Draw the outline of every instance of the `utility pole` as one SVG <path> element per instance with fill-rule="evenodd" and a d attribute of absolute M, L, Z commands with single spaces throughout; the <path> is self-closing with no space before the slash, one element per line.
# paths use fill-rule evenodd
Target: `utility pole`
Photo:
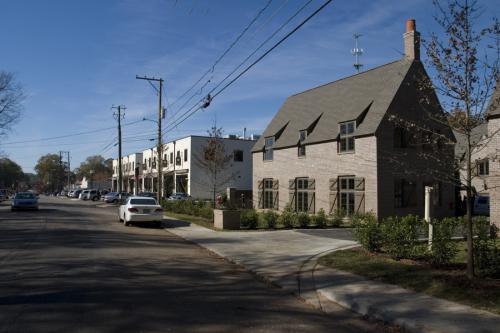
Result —
<path fill-rule="evenodd" d="M 158 119 L 157 123 L 158 127 L 157 150 L 157 168 L 158 172 L 157 187 L 157 200 L 160 205 L 163 194 L 163 190 L 162 169 L 163 168 L 162 161 L 162 119 L 164 116 L 162 105 L 163 83 L 165 81 L 161 78 L 158 78 L 142 76 L 137 76 L 136 74 L 136 79 L 147 80 L 151 85 L 151 81 L 159 82 L 159 90 L 157 90 L 155 86 L 153 86 L 157 91 L 159 98 L 158 115 Z"/>
<path fill-rule="evenodd" d="M 67 179 L 67 189 L 69 192 L 71 183 L 70 178 L 70 171 L 71 173 L 70 164 L 70 152 L 68 151 L 61 151 L 59 152 L 61 161 L 62 159 L 62 155 L 66 155 L 67 159 L 67 166 L 68 170 Z"/>
<path fill-rule="evenodd" d="M 121 121 L 124 117 L 125 116 L 123 112 L 121 111 L 126 109 L 126 107 L 122 105 L 117 105 L 119 106 L 112 106 L 112 109 L 118 110 L 113 113 L 114 118 L 117 120 L 118 124 L 118 193 L 122 193 L 122 147 L 121 126 Z"/>

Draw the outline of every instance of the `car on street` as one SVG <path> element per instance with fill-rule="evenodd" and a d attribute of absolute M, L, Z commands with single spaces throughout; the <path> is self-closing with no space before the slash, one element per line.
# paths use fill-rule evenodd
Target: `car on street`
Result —
<path fill-rule="evenodd" d="M 85 200 L 89 200 L 96 201 L 100 199 L 100 195 L 98 191 L 94 189 L 90 189 L 92 190 L 86 190 L 82 192 L 85 192 L 85 195 L 82 195 L 82 199 Z"/>
<path fill-rule="evenodd" d="M 90 190 L 82 190 L 82 191 L 79 195 L 79 199 L 82 200 L 87 200 L 87 195 L 89 191 Z"/>
<path fill-rule="evenodd" d="M 148 197 L 155 198 L 157 197 L 157 193 L 153 192 L 141 192 L 137 195 L 140 196 Z"/>
<path fill-rule="evenodd" d="M 37 210 L 39 209 L 38 202 L 38 198 L 33 193 L 29 192 L 17 192 L 12 199 L 11 204 L 11 211 L 14 211 L 20 209 L 32 209 Z"/>
<path fill-rule="evenodd" d="M 169 196 L 167 200 L 173 201 L 182 200 L 187 200 L 191 197 L 187 194 L 182 192 L 177 192 L 175 193 L 171 193 L 173 194 Z"/>
<path fill-rule="evenodd" d="M 121 199 L 125 199 L 125 198 L 130 196 L 130 193 L 126 192 L 120 192 L 122 193 L 114 192 L 108 192 L 104 197 L 104 201 L 107 203 L 118 203 Z"/>
<path fill-rule="evenodd" d="M 125 226 L 127 226 L 134 222 L 147 223 L 153 223 L 158 226 L 160 226 L 163 218 L 163 210 L 154 198 L 146 197 L 134 196 L 130 196 L 119 206 L 118 213 L 119 220 L 123 222 Z"/>
<path fill-rule="evenodd" d="M 78 189 L 76 190 L 74 190 L 70 197 L 73 198 L 79 198 L 80 194 L 81 194 L 82 190 Z"/>
<path fill-rule="evenodd" d="M 0 202 L 3 201 L 8 200 L 9 196 L 8 198 L 8 191 L 5 189 L 0 189 Z"/>

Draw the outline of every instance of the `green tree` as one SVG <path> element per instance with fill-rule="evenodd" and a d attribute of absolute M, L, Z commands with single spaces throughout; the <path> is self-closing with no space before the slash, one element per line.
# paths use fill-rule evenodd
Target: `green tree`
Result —
<path fill-rule="evenodd" d="M 52 192 L 61 190 L 63 187 L 67 178 L 66 177 L 65 167 L 60 158 L 59 154 L 48 154 L 41 157 L 38 161 L 35 167 L 35 170 L 42 184 L 42 190 L 45 191 L 52 191 Z"/>
<path fill-rule="evenodd" d="M 466 152 L 462 167 L 466 174 L 464 181 L 459 185 L 466 189 L 467 225 L 467 275 L 471 280 L 474 276 L 472 224 L 472 206 L 473 188 L 472 184 L 473 172 L 472 153 L 476 147 L 473 141 L 473 129 L 485 119 L 486 106 L 499 79 L 500 47 L 500 23 L 495 17 L 489 25 L 482 28 L 478 28 L 481 9 L 476 0 L 449 0 L 445 1 L 433 0 L 437 13 L 435 20 L 442 30 L 442 35 L 431 33 L 429 40 L 425 42 L 428 61 L 435 73 L 434 88 L 439 95 L 441 103 L 449 115 L 449 125 L 457 132 L 465 137 L 466 145 Z"/>
<path fill-rule="evenodd" d="M 83 179 L 81 178 L 85 177 L 92 180 L 98 182 L 102 182 L 108 180 L 112 175 L 112 159 L 107 160 L 103 157 L 99 155 L 96 155 L 87 157 L 85 161 L 80 164 L 79 168 L 75 169 L 75 172 L 78 178 Z"/>
<path fill-rule="evenodd" d="M 21 168 L 18 164 L 11 160 L 7 158 L 0 158 L 0 188 L 5 188 L 16 189 L 21 182 L 25 180 L 25 176 Z"/>

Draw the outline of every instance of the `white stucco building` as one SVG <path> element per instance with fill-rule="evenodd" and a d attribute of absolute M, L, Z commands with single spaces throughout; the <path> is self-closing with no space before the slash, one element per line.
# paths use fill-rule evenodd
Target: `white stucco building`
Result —
<path fill-rule="evenodd" d="M 204 136 L 189 136 L 163 144 L 161 163 L 157 159 L 157 148 L 153 147 L 145 150 L 140 153 L 131 154 L 122 158 L 123 190 L 134 193 L 136 180 L 138 184 L 138 192 L 144 191 L 157 192 L 158 187 L 157 179 L 158 175 L 158 168 L 161 164 L 163 176 L 163 196 L 167 197 L 174 192 L 181 192 L 189 194 L 194 198 L 211 199 L 213 195 L 214 176 L 208 169 L 203 157 L 203 151 L 211 138 Z M 252 188 L 252 165 L 251 150 L 255 142 L 254 140 L 229 137 L 231 138 L 220 138 L 228 158 L 227 167 L 218 174 L 216 182 L 217 192 L 224 192 L 228 187 L 249 192 Z M 118 172 L 118 160 L 113 160 L 113 190 L 117 190 Z"/>

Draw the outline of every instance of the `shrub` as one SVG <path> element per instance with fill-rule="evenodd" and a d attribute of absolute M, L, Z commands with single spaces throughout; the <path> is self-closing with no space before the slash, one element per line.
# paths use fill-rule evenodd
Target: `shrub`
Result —
<path fill-rule="evenodd" d="M 250 229 L 255 229 L 257 226 L 259 218 L 259 216 L 255 209 L 245 209 L 247 210 L 242 210 L 240 214 L 240 223 L 242 227 Z"/>
<path fill-rule="evenodd" d="M 340 227 L 343 221 L 343 219 L 345 215 L 342 210 L 336 210 L 332 213 L 334 214 L 330 214 L 327 219 L 326 224 L 329 227 Z"/>
<path fill-rule="evenodd" d="M 297 214 L 289 208 L 285 208 L 285 209 L 278 218 L 278 224 L 283 226 L 285 228 L 292 228 L 296 223 L 297 218 Z"/>
<path fill-rule="evenodd" d="M 475 263 L 481 275 L 496 278 L 500 278 L 500 241 L 498 237 L 498 229 L 495 225 L 490 225 L 486 219 L 481 219 L 474 222 L 474 230 L 477 237 L 474 241 L 474 255 Z"/>
<path fill-rule="evenodd" d="M 270 210 L 266 210 L 262 215 L 262 218 L 268 228 L 275 228 L 277 223 L 278 218 L 278 214 L 274 211 Z"/>
<path fill-rule="evenodd" d="M 321 228 L 322 228 L 326 225 L 327 219 L 326 213 L 325 213 L 324 209 L 321 208 L 316 215 L 312 216 L 310 225 L 314 227 Z"/>
<path fill-rule="evenodd" d="M 379 252 L 383 244 L 382 239 L 382 233 L 381 226 L 378 222 L 374 214 L 370 213 L 371 214 L 365 214 L 363 218 L 359 217 L 353 220 L 354 230 L 354 235 L 356 240 L 361 244 L 363 248 L 371 252 Z"/>
<path fill-rule="evenodd" d="M 294 227 L 299 228 L 304 228 L 308 226 L 310 222 L 310 218 L 308 214 L 304 212 L 300 212 L 297 214 L 297 218 L 295 222 Z"/>
<path fill-rule="evenodd" d="M 433 221 L 433 236 L 431 249 L 429 253 L 431 262 L 436 265 L 444 265 L 449 264 L 452 259 L 454 258 L 458 251 L 458 243 L 452 239 L 453 236 L 459 224 L 458 220 L 454 218 L 443 218 L 445 219 Z"/>
<path fill-rule="evenodd" d="M 384 246 L 388 254 L 392 257 L 397 260 L 404 258 L 413 258 L 421 255 L 424 251 L 425 247 L 418 243 L 419 232 L 423 226 L 423 221 L 418 217 L 413 215 L 409 215 L 401 218 L 394 218 L 392 217 L 384 219 L 382 223 L 382 237 L 384 240 Z"/>

